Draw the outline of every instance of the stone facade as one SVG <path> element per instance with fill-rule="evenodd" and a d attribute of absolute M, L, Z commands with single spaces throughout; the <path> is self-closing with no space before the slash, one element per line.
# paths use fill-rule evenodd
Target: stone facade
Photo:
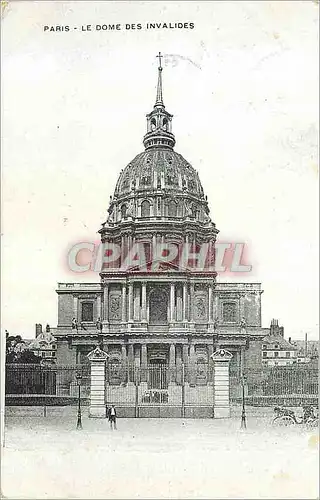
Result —
<path fill-rule="evenodd" d="M 101 270 L 99 283 L 58 283 L 57 364 L 86 363 L 88 353 L 98 345 L 109 355 L 108 363 L 121 367 L 134 366 L 144 369 L 153 364 L 164 365 L 171 369 L 184 366 L 187 371 L 188 390 L 212 382 L 201 378 L 201 365 L 211 365 L 211 356 L 218 346 L 231 353 L 230 372 L 240 373 L 245 363 L 261 365 L 261 355 L 256 355 L 257 347 L 266 333 L 261 326 L 261 283 L 216 283 L 216 272 L 211 269 L 214 262 L 214 246 L 218 231 L 210 216 L 207 200 L 197 172 L 181 155 L 174 151 L 175 140 L 172 130 L 172 116 L 165 109 L 162 97 L 162 69 L 160 65 L 158 75 L 157 99 L 153 109 L 147 116 L 147 132 L 143 140 L 145 151 L 136 156 L 121 172 L 109 205 L 106 221 L 100 229 L 101 243 L 115 243 L 122 249 L 116 263 L 105 265 Z M 184 262 L 179 250 L 187 245 L 192 252 L 197 252 L 202 244 L 207 244 L 209 265 L 203 272 L 190 267 L 188 259 Z M 179 247 L 176 261 L 157 263 L 155 251 L 162 244 L 173 244 Z M 126 258 L 136 244 L 143 246 L 146 259 L 145 268 L 125 266 Z M 73 318 L 83 325 L 76 330 L 71 325 Z M 102 329 L 96 328 L 100 320 Z M 119 376 L 119 384 L 125 383 Z"/>

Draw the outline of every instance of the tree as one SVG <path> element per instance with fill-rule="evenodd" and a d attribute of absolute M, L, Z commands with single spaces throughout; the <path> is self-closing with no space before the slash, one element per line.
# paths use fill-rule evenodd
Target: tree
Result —
<path fill-rule="evenodd" d="M 20 335 L 14 336 L 10 335 L 6 335 L 6 363 L 18 363 L 29 364 L 33 363 L 36 364 L 40 363 L 41 359 L 40 357 L 35 355 L 28 347 L 22 339 Z"/>

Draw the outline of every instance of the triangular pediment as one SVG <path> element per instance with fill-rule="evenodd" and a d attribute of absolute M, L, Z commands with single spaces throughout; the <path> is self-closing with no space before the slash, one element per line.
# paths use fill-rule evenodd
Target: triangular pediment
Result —
<path fill-rule="evenodd" d="M 233 356 L 228 350 L 222 348 L 218 348 L 211 356 L 212 360 L 215 361 L 230 361 Z"/>
<path fill-rule="evenodd" d="M 87 356 L 90 362 L 91 361 L 106 361 L 109 357 L 109 356 L 106 352 L 102 350 L 98 347 L 95 348 L 95 349 L 90 352 Z"/>

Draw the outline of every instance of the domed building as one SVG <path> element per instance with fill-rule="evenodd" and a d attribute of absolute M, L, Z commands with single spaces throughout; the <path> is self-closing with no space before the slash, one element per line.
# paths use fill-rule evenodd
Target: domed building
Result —
<path fill-rule="evenodd" d="M 218 231 L 211 218 L 207 200 L 198 173 L 183 156 L 175 151 L 175 138 L 172 128 L 173 117 L 165 108 L 162 92 L 162 68 L 160 59 L 156 97 L 152 111 L 147 116 L 147 130 L 143 139 L 144 151 L 136 156 L 120 173 L 113 195 L 110 199 L 106 220 L 99 231 L 103 245 L 114 245 L 120 249 L 116 261 L 105 263 L 101 270 L 101 283 L 82 284 L 74 283 L 59 283 L 57 291 L 59 299 L 57 337 L 57 364 L 71 365 L 87 363 L 87 354 L 98 344 L 108 353 L 108 368 L 106 378 L 106 399 L 123 408 L 130 416 L 130 408 L 139 405 L 141 416 L 151 416 L 156 405 L 167 411 L 166 416 L 180 416 L 181 403 L 186 405 L 194 416 L 209 416 L 213 405 L 211 356 L 218 344 L 232 354 L 230 365 L 231 373 L 240 374 L 244 366 L 261 365 L 261 340 L 266 334 L 266 329 L 261 328 L 261 285 L 252 283 L 217 283 L 214 268 L 214 247 Z M 200 252 L 201 248 L 206 248 L 205 266 L 197 266 L 191 256 Z M 76 321 L 79 328 L 71 324 Z"/>

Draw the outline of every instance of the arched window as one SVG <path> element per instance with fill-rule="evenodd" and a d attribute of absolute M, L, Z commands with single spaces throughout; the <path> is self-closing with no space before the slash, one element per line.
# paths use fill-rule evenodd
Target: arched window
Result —
<path fill-rule="evenodd" d="M 168 216 L 175 217 L 177 216 L 177 203 L 173 200 L 171 200 L 168 205 Z"/>
<path fill-rule="evenodd" d="M 191 209 L 192 213 L 192 217 L 195 218 L 196 218 L 197 214 L 197 210 L 198 208 L 196 204 L 192 204 L 192 208 Z"/>
<path fill-rule="evenodd" d="M 166 131 L 168 130 L 168 122 L 167 118 L 164 118 L 162 122 L 162 129 Z"/>
<path fill-rule="evenodd" d="M 121 207 L 121 218 L 123 219 L 127 217 L 127 208 L 126 204 L 123 204 Z"/>
<path fill-rule="evenodd" d="M 152 118 L 151 123 L 151 130 L 155 130 L 156 126 L 156 122 L 155 118 Z"/>
<path fill-rule="evenodd" d="M 144 217 L 149 217 L 150 215 L 150 202 L 148 200 L 144 200 L 141 205 L 141 216 Z"/>

